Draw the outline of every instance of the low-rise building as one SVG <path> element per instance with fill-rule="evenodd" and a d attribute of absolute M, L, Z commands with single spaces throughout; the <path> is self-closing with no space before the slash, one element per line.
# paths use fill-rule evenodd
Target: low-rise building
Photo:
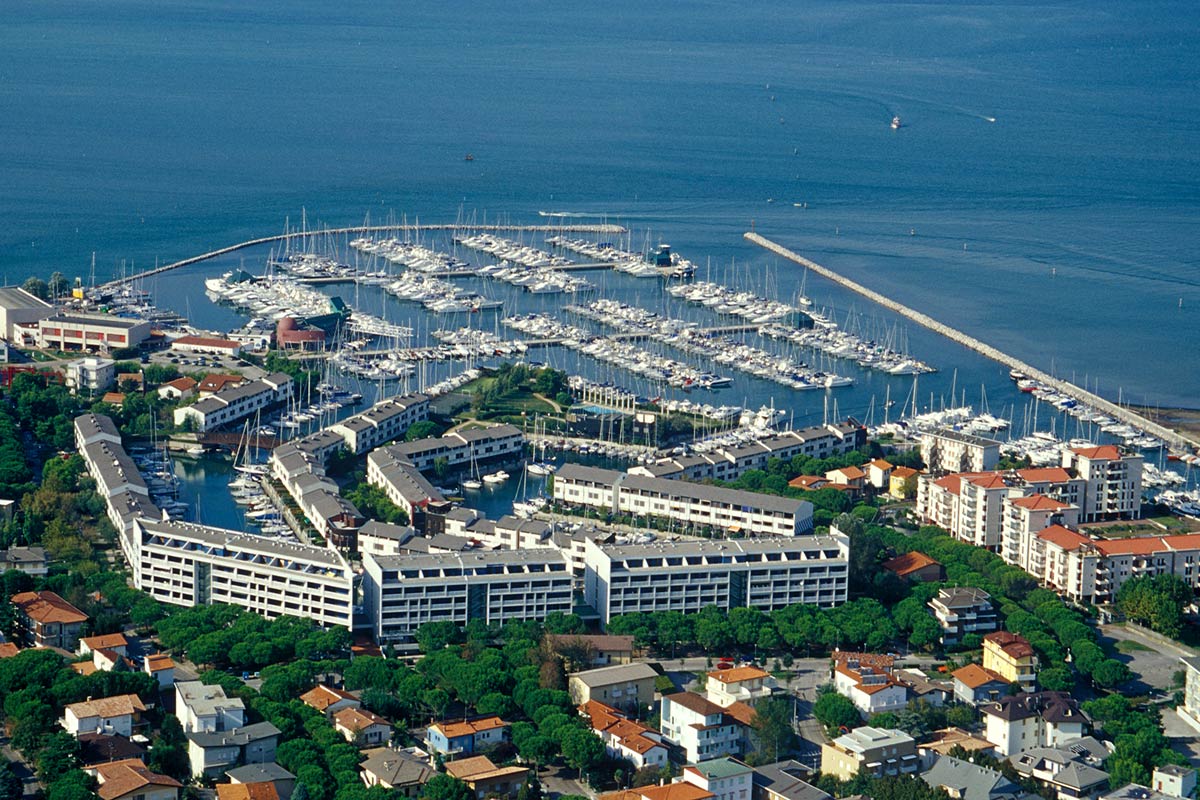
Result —
<path fill-rule="evenodd" d="M 661 700 L 660 721 L 660 731 L 666 739 L 682 748 L 689 763 L 732 755 L 741 755 L 745 738 L 745 726 L 726 710 L 698 694 L 686 692 L 663 695 Z"/>
<path fill-rule="evenodd" d="M 197 432 L 205 432 L 237 423 L 264 409 L 287 401 L 293 393 L 293 380 L 284 373 L 272 373 L 262 378 L 232 387 L 228 387 L 206 397 L 193 404 L 180 407 L 173 412 L 175 425 L 181 427 L 189 425 Z"/>
<path fill-rule="evenodd" d="M 950 797 L 965 800 L 1015 800 L 1024 793 L 1020 786 L 998 771 L 960 759 L 947 756 L 939 756 L 930 768 L 920 775 L 927 785 L 935 789 L 943 789 Z"/>
<path fill-rule="evenodd" d="M 269 722 L 260 722 L 236 728 L 218 731 L 185 733 L 188 740 L 188 755 L 193 777 L 214 778 L 237 766 L 248 764 L 264 764 L 273 762 L 281 731 Z"/>
<path fill-rule="evenodd" d="M 893 678 L 907 689 L 909 703 L 920 701 L 934 707 L 940 707 L 955 699 L 955 689 L 953 681 L 932 677 L 922 670 L 915 668 L 892 671 Z"/>
<path fill-rule="evenodd" d="M 236 341 L 225 339 L 187 335 L 171 340 L 170 349 L 181 352 L 234 357 L 240 356 L 241 344 Z"/>
<path fill-rule="evenodd" d="M 955 698 L 961 702 L 976 706 L 982 703 L 995 702 L 1008 693 L 1012 682 L 993 671 L 972 662 L 952 672 L 955 688 Z"/>
<path fill-rule="evenodd" d="M 1018 683 L 1023 689 L 1032 690 L 1036 685 L 1036 677 L 1038 662 L 1034 649 L 1024 637 L 1005 631 L 996 631 L 985 636 L 983 640 L 983 651 L 982 664 L 983 668 L 997 674 L 1010 683 Z"/>
<path fill-rule="evenodd" d="M 182 785 L 171 777 L 153 772 L 139 759 L 134 758 L 95 765 L 87 771 L 96 778 L 98 785 L 96 793 L 103 800 L 177 800 Z"/>
<path fill-rule="evenodd" d="M 836 691 L 851 700 L 859 711 L 868 716 L 885 711 L 896 711 L 904 708 L 908 701 L 907 688 L 892 676 L 894 660 L 892 656 L 877 654 L 836 651 L 832 654 L 833 666 L 833 681 Z"/>
<path fill-rule="evenodd" d="M 552 648 L 560 654 L 568 650 L 588 653 L 591 665 L 597 667 L 628 664 L 632 662 L 634 651 L 634 636 L 602 634 L 546 634 L 547 638 Z"/>
<path fill-rule="evenodd" d="M 1180 798 L 1190 798 L 1195 796 L 1197 785 L 1197 773 L 1195 769 L 1175 764 L 1167 764 L 1153 768 L 1151 783 L 1153 790 Z"/>
<path fill-rule="evenodd" d="M 217 800 L 281 800 L 276 786 L 270 782 L 246 783 L 230 783 L 219 783 L 215 787 Z"/>
<path fill-rule="evenodd" d="M 949 587 L 940 589 L 937 596 L 929 601 L 928 605 L 931 610 L 942 631 L 942 644 L 947 647 L 957 645 L 963 642 L 965 637 L 972 634 L 980 636 L 996 630 L 998 623 L 997 612 L 988 593 L 975 587 Z"/>
<path fill-rule="evenodd" d="M 466 783 L 477 799 L 500 797 L 514 797 L 528 778 L 531 769 L 519 766 L 497 767 L 487 756 L 475 756 L 449 762 L 445 767 L 447 774 Z"/>
<path fill-rule="evenodd" d="M 349 742 L 359 747 L 373 747 L 387 745 L 391 738 L 391 722 L 361 707 L 346 707 L 331 716 L 335 729 Z"/>
<path fill-rule="evenodd" d="M 457 467 L 485 461 L 519 457 L 523 453 L 525 442 L 524 434 L 516 427 L 509 425 L 495 425 L 490 427 L 461 429 L 446 434 L 440 437 L 432 437 L 394 445 L 395 456 L 410 463 L 422 472 L 433 469 L 436 462 L 443 458 L 447 467 Z"/>
<path fill-rule="evenodd" d="M 698 762 L 684 767 L 680 779 L 713 794 L 713 800 L 752 800 L 754 770 L 746 764 L 734 758 L 723 757 Z"/>
<path fill-rule="evenodd" d="M 919 470 L 904 466 L 898 466 L 893 469 L 889 479 L 888 493 L 892 498 L 903 500 L 911 499 L 916 496 L 918 478 L 920 474 Z"/>
<path fill-rule="evenodd" d="M 991 742 L 958 727 L 951 727 L 932 732 L 926 740 L 918 745 L 918 752 L 921 756 L 923 767 L 928 768 L 938 757 L 948 755 L 960 749 L 972 757 L 976 754 L 992 757 L 996 756 L 995 747 Z"/>
<path fill-rule="evenodd" d="M 143 668 L 146 673 L 156 678 L 160 689 L 174 685 L 174 676 L 175 664 L 169 655 L 159 653 L 145 656 L 143 663 Z"/>
<path fill-rule="evenodd" d="M 630 663 L 632 664 L 608 666 L 576 673 L 569 676 L 568 687 L 572 702 L 577 706 L 582 706 L 591 701 L 597 701 L 627 713 L 636 713 L 645 709 L 653 702 L 655 681 L 659 674 L 646 663 Z"/>
<path fill-rule="evenodd" d="M 774 763 L 754 767 L 752 799 L 757 800 L 832 800 L 832 796 L 806 781 L 811 772 L 808 767 L 794 760 L 787 760 Z"/>
<path fill-rule="evenodd" d="M 55 313 L 39 319 L 37 323 L 36 343 L 39 348 L 67 351 L 104 352 L 138 347 L 150 337 L 151 324 L 147 321 L 97 314 Z"/>
<path fill-rule="evenodd" d="M 122 656 L 127 655 L 128 641 L 123 633 L 114 633 L 80 638 L 77 650 L 77 655 L 90 655 L 94 650 L 107 649 L 111 650 Z"/>
<path fill-rule="evenodd" d="M 396 791 L 402 796 L 408 798 L 415 798 L 424 784 L 437 773 L 431 765 L 406 752 L 384 747 L 365 751 L 366 758 L 359 766 L 361 778 L 367 787 L 377 786 Z"/>
<path fill-rule="evenodd" d="M 341 710 L 349 708 L 359 708 L 362 704 L 358 697 L 348 692 L 321 684 L 317 686 L 300 696 L 300 700 L 308 706 L 324 714 L 327 718 L 331 717 Z"/>
<path fill-rule="evenodd" d="M 98 733 L 128 737 L 132 736 L 135 727 L 141 725 L 141 715 L 147 708 L 135 693 L 110 697 L 95 699 L 69 704 L 65 708 L 61 724 L 65 730 L 75 736 L 85 733 Z"/>
<path fill-rule="evenodd" d="M 78 644 L 82 627 L 90 618 L 53 591 L 19 592 L 11 598 L 16 614 L 16 637 L 27 646 L 42 647 L 54 647 L 74 652 Z"/>
<path fill-rule="evenodd" d="M 415 520 L 431 504 L 445 504 L 445 498 L 422 474 L 414 465 L 396 456 L 396 448 L 378 448 L 367 456 L 367 480 L 370 485 L 380 488 L 391 502 L 403 510 L 410 520 Z"/>
<path fill-rule="evenodd" d="M 941 563 L 923 553 L 912 551 L 884 562 L 881 567 L 903 579 L 920 582 L 941 581 L 945 580 L 945 569 Z"/>
<path fill-rule="evenodd" d="M 156 391 L 161 399 L 180 401 L 189 399 L 196 394 L 198 383 L 194 378 L 184 376 L 161 384 Z"/>
<path fill-rule="evenodd" d="M 296 780 L 296 776 L 275 762 L 263 762 L 259 763 L 250 763 L 226 770 L 225 774 L 234 785 L 241 784 L 256 784 L 271 783 L 275 788 L 280 800 L 289 800 L 292 795 Z"/>
<path fill-rule="evenodd" d="M 778 683 L 770 673 L 753 666 L 745 666 L 707 672 L 706 693 L 709 700 L 724 708 L 740 702 L 752 705 L 762 698 L 769 697 L 779 691 Z"/>
<path fill-rule="evenodd" d="M 999 754 L 1007 756 L 1036 747 L 1055 748 L 1086 735 L 1091 722 L 1074 699 L 1064 692 L 1043 691 L 1006 697 L 980 707 L 985 723 L 985 737 L 995 744 Z"/>
<path fill-rule="evenodd" d="M 638 769 L 648 766 L 662 767 L 667 765 L 669 753 L 667 746 L 663 742 L 661 733 L 628 718 L 613 707 L 597 701 L 589 701 L 581 706 L 581 714 L 588 719 L 593 732 L 604 742 L 607 753 L 613 758 L 629 760 Z"/>
<path fill-rule="evenodd" d="M 507 738 L 510 727 L 509 723 L 497 716 L 491 715 L 468 720 L 436 722 L 427 728 L 424 743 L 433 752 L 448 756 L 471 755 L 500 744 Z"/>
<path fill-rule="evenodd" d="M 205 684 L 199 681 L 181 681 L 175 684 L 175 715 L 179 720 L 184 732 L 216 732 L 232 730 L 245 725 L 245 704 L 241 698 L 229 698 L 222 687 L 218 685 Z"/>
<path fill-rule="evenodd" d="M 915 741 L 912 737 L 900 730 L 863 726 L 822 745 L 821 774 L 834 776 L 841 780 L 850 780 L 861 772 L 877 777 L 890 777 L 916 773 L 920 767 Z"/>
<path fill-rule="evenodd" d="M 68 362 L 65 366 L 65 384 L 73 393 L 88 396 L 94 396 L 106 393 L 115 383 L 115 362 L 111 359 L 88 357 Z"/>
<path fill-rule="evenodd" d="M 147 748 L 127 737 L 114 734 L 96 733 L 83 733 L 76 737 L 79 747 L 79 763 L 84 769 L 100 764 L 133 759 L 145 762 Z"/>
<path fill-rule="evenodd" d="M 1064 742 L 1058 746 L 1037 746 L 1022 751 L 1011 756 L 1008 761 L 1022 777 L 1031 779 L 1053 791 L 1059 800 L 1092 800 L 1108 788 L 1109 775 L 1101 768 L 1113 751 L 1105 744 L 1091 737 L 1083 737 Z"/>
<path fill-rule="evenodd" d="M 364 411 L 347 418 L 329 427 L 329 431 L 342 437 L 346 450 L 357 455 L 371 451 L 403 435 L 411 425 L 428 417 L 429 397 L 422 394 L 410 394 L 382 400 Z"/>

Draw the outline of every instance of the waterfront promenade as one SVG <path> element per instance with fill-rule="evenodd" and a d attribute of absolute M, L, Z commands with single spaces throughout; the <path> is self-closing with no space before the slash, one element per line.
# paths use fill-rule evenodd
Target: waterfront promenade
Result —
<path fill-rule="evenodd" d="M 1157 423 L 1128 408 L 1119 405 L 1060 378 L 1056 377 L 999 350 L 963 332 L 942 323 L 923 313 L 908 307 L 878 292 L 868 288 L 802 256 L 754 232 L 746 232 L 745 239 L 863 296 L 872 301 L 989 358 L 1027 375 L 1037 381 L 1126 423 L 1133 425 L 1163 440 L 1175 451 L 1200 449 L 1200 441 Z"/>
<path fill-rule="evenodd" d="M 312 231 L 290 232 L 248 240 L 134 274 L 115 279 L 103 285 L 102 289 L 111 289 L 149 277 L 251 247 L 270 243 L 330 235 L 382 233 L 418 231 L 459 230 L 502 232 L 591 233 L 619 235 L 628 232 L 623 226 L 613 224 L 543 225 L 464 225 L 460 223 L 440 224 L 402 224 L 329 228 Z M 599 267 L 591 265 L 579 265 L 574 269 L 590 269 Z"/>

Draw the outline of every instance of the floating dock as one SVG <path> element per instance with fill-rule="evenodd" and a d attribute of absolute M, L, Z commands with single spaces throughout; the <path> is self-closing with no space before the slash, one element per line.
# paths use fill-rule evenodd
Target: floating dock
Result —
<path fill-rule="evenodd" d="M 1037 381 L 1092 407 L 1156 436 L 1176 450 L 1200 449 L 1200 442 L 1146 418 L 1139 414 L 1039 369 L 1001 351 L 963 332 L 942 323 L 923 313 L 910 308 L 810 260 L 754 232 L 746 232 L 745 239 L 863 296 L 872 301 L 995 361 L 1025 374 Z"/>

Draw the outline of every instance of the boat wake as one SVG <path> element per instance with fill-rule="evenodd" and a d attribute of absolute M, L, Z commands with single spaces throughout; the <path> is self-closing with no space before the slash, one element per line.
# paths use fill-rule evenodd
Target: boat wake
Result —
<path fill-rule="evenodd" d="M 541 217 L 568 218 L 588 218 L 602 216 L 604 216 L 599 214 L 593 214 L 574 212 L 565 212 L 543 211 L 539 210 L 538 213 Z"/>

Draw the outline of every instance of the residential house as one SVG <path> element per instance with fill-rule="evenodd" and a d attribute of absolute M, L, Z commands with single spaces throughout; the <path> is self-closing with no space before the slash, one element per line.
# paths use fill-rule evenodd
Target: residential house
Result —
<path fill-rule="evenodd" d="M 740 702 L 752 705 L 762 698 L 771 696 L 779 690 L 777 683 L 770 673 L 753 666 L 745 666 L 707 672 L 706 695 L 709 700 L 724 708 Z"/>
<path fill-rule="evenodd" d="M 332 716 L 335 729 L 346 738 L 348 742 L 360 747 L 371 746 L 380 746 L 388 744 L 391 738 L 392 728 L 389 721 L 365 709 L 358 707 L 346 707 Z"/>
<path fill-rule="evenodd" d="M 590 700 L 595 700 L 626 712 L 636 712 L 646 709 L 654 699 L 654 686 L 658 673 L 646 663 L 632 663 L 582 671 L 569 676 L 568 689 L 572 702 L 580 707 Z"/>
<path fill-rule="evenodd" d="M 669 753 L 661 733 L 625 717 L 620 711 L 597 701 L 590 701 L 581 707 L 581 714 L 588 718 L 593 732 L 604 742 L 606 750 L 613 758 L 626 759 L 639 769 L 646 766 L 667 766 Z"/>
<path fill-rule="evenodd" d="M 850 780 L 863 771 L 875 777 L 884 777 L 915 773 L 920 768 L 915 739 L 902 731 L 863 726 L 822 745 L 821 774 L 834 776 L 841 780 Z"/>
<path fill-rule="evenodd" d="M 79 762 L 84 769 L 99 764 L 133 759 L 144 761 L 147 751 L 146 747 L 124 736 L 101 733 L 83 733 L 76 737 L 79 744 Z"/>
<path fill-rule="evenodd" d="M 102 800 L 177 800 L 181 784 L 173 778 L 153 772 L 138 758 L 98 764 L 87 771 L 96 778 L 98 784 L 97 793 Z"/>
<path fill-rule="evenodd" d="M 880 492 L 888 492 L 890 488 L 890 478 L 895 467 L 889 462 L 884 459 L 876 459 L 863 466 L 865 477 L 865 483 Z"/>
<path fill-rule="evenodd" d="M 227 783 L 217 784 L 215 788 L 217 800 L 280 800 L 277 788 L 272 782 L 239 783 Z"/>
<path fill-rule="evenodd" d="M 14 546 L 4 550 L 0 550 L 0 572 L 11 571 L 18 571 L 34 577 L 45 577 L 48 573 L 47 558 L 45 549 L 39 546 L 27 547 L 18 547 Z M 2 516 L 11 517 L 11 510 Z"/>
<path fill-rule="evenodd" d="M 921 778 L 932 788 L 945 790 L 950 797 L 962 800 L 1013 800 L 1025 794 L 1019 785 L 1007 778 L 998 771 L 950 756 L 940 756 L 927 771 L 921 774 Z"/>
<path fill-rule="evenodd" d="M 171 657 L 163 653 L 146 655 L 143 662 L 143 668 L 146 673 L 154 676 L 157 680 L 160 688 L 165 688 L 173 685 L 175 665 Z"/>
<path fill-rule="evenodd" d="M 893 467 L 889 480 L 888 494 L 894 498 L 902 500 L 912 499 L 916 495 L 918 478 L 921 473 L 917 470 L 906 466 Z"/>
<path fill-rule="evenodd" d="M 77 654 L 83 656 L 90 655 L 93 651 L 103 649 L 111 650 L 121 656 L 127 655 L 128 641 L 122 633 L 115 633 L 81 638 L 78 643 Z"/>
<path fill-rule="evenodd" d="M 990 741 L 974 735 L 965 729 L 954 727 L 950 727 L 932 732 L 926 741 L 918 745 L 918 752 L 921 757 L 923 767 L 928 769 L 939 756 L 945 756 L 960 748 L 971 756 L 979 754 L 991 757 L 996 757 L 995 747 Z"/>
<path fill-rule="evenodd" d="M 184 376 L 167 382 L 159 386 L 157 390 L 158 396 L 163 399 L 179 401 L 188 399 L 195 395 L 198 384 L 194 378 Z"/>
<path fill-rule="evenodd" d="M 918 582 L 941 581 L 945 580 L 945 569 L 941 563 L 930 557 L 917 551 L 912 551 L 882 563 L 882 568 L 904 579 Z"/>
<path fill-rule="evenodd" d="M 698 694 L 687 692 L 663 695 L 661 702 L 660 721 L 660 731 L 666 739 L 682 748 L 689 763 L 725 756 L 741 754 L 746 736 L 744 724 L 726 710 Z"/>
<path fill-rule="evenodd" d="M 73 652 L 78 644 L 82 627 L 89 617 L 52 591 L 18 593 L 11 598 L 16 611 L 16 637 L 28 646 L 45 647 L 54 647 Z"/>
<path fill-rule="evenodd" d="M 575 651 L 586 651 L 590 656 L 591 666 L 598 667 L 628 664 L 632 662 L 634 651 L 634 636 L 569 634 L 563 635 L 547 634 L 552 647 L 560 654 L 569 648 Z"/>
<path fill-rule="evenodd" d="M 699 762 L 684 767 L 681 776 L 681 781 L 691 784 L 711 793 L 714 800 L 752 800 L 754 770 L 746 764 L 734 758 L 723 757 Z"/>
<path fill-rule="evenodd" d="M 75 736 L 93 732 L 118 735 L 129 737 L 133 734 L 134 727 L 141 723 L 141 714 L 148 709 L 135 693 L 89 700 L 66 705 L 61 723 L 68 732 Z"/>
<path fill-rule="evenodd" d="M 972 634 L 981 635 L 997 630 L 998 622 L 997 612 L 988 593 L 975 587 L 949 587 L 940 589 L 937 596 L 929 601 L 928 605 L 942 630 L 942 644 L 947 647 L 961 644 L 967 636 Z"/>
<path fill-rule="evenodd" d="M 713 794 L 692 783 L 680 779 L 674 782 L 665 784 L 643 786 L 600 795 L 599 800 L 713 800 Z"/>
<path fill-rule="evenodd" d="M 230 729 L 215 731 L 194 731 L 185 734 L 189 742 L 188 753 L 193 776 L 211 778 L 226 772 L 233 767 L 245 764 L 259 764 L 273 762 L 281 731 L 269 722 L 261 722 Z"/>
<path fill-rule="evenodd" d="M 833 682 L 838 693 L 849 698 L 863 714 L 868 715 L 885 711 L 894 711 L 904 708 L 908 701 L 908 689 L 892 676 L 893 658 L 886 655 L 840 651 L 835 651 L 832 656 L 833 662 Z"/>
<path fill-rule="evenodd" d="M 1031 645 L 1024 637 L 1005 631 L 998 631 L 987 635 L 983 638 L 983 667 L 996 673 L 1011 683 L 1019 683 L 1025 690 L 1033 690 L 1036 686 L 1038 659 Z"/>
<path fill-rule="evenodd" d="M 832 484 L 849 487 L 853 489 L 862 489 L 866 483 L 867 477 L 867 472 L 856 466 L 850 466 L 828 471 L 825 474 L 825 478 Z"/>
<path fill-rule="evenodd" d="M 995 744 L 999 754 L 1007 756 L 1036 747 L 1058 747 L 1066 742 L 1083 737 L 1091 722 L 1073 698 L 1065 692 L 1043 691 L 1010 696 L 981 706 L 985 724 L 985 737 Z"/>
<path fill-rule="evenodd" d="M 245 725 L 245 704 L 240 698 L 229 698 L 221 686 L 204 684 L 199 681 L 183 681 L 175 684 L 176 705 L 175 712 L 185 733 L 194 732 L 208 733 L 232 730 Z"/>
<path fill-rule="evenodd" d="M 830 486 L 830 481 L 822 476 L 816 476 L 802 475 L 792 479 L 788 483 L 789 487 L 796 488 L 808 491 L 813 491 Z"/>
<path fill-rule="evenodd" d="M 497 716 L 493 715 L 459 722 L 442 721 L 432 724 L 427 729 L 424 744 L 434 752 L 449 756 L 471 755 L 498 744 L 507 737 L 510 724 Z"/>
<path fill-rule="evenodd" d="M 301 701 L 310 707 L 320 712 L 329 718 L 344 709 L 361 707 L 361 702 L 358 697 L 348 692 L 323 685 L 318 685 L 300 696 Z"/>
<path fill-rule="evenodd" d="M 1106 793 L 1100 796 L 1098 800 L 1184 800 L 1184 796 L 1160 792 L 1149 787 L 1134 783 L 1130 783 L 1118 789 Z"/>
<path fill-rule="evenodd" d="M 1053 790 L 1059 800 L 1076 800 L 1096 798 L 1108 788 L 1109 776 L 1101 767 L 1112 752 L 1108 745 L 1091 737 L 1081 737 L 1065 741 L 1056 746 L 1037 746 L 1012 755 L 1008 760 L 1022 777 L 1030 778 Z"/>
<path fill-rule="evenodd" d="M 997 701 L 1008 693 L 1013 682 L 993 671 L 973 663 L 953 671 L 955 698 L 961 702 L 976 706 L 982 703 Z"/>
<path fill-rule="evenodd" d="M 1181 798 L 1190 798 L 1195 796 L 1197 785 L 1197 773 L 1195 769 L 1174 764 L 1168 764 L 1154 768 L 1151 783 L 1154 790 Z"/>
<path fill-rule="evenodd" d="M 752 800 L 832 800 L 832 796 L 804 780 L 811 772 L 807 767 L 794 760 L 788 760 L 754 767 Z"/>
<path fill-rule="evenodd" d="M 892 674 L 893 678 L 908 690 L 908 702 L 921 701 L 935 707 L 940 707 L 955 698 L 955 688 L 953 682 L 930 677 L 924 670 L 914 669 L 894 670 Z"/>
<path fill-rule="evenodd" d="M 477 798 L 514 797 L 525 782 L 531 772 L 529 768 L 516 766 L 498 767 L 486 756 L 474 756 L 468 758 L 451 761 L 445 765 L 446 773 L 466 783 Z"/>
<path fill-rule="evenodd" d="M 297 777 L 277 763 L 271 762 L 252 763 L 226 770 L 225 774 L 233 784 L 260 784 L 266 782 L 272 783 L 275 787 L 280 800 L 290 800 Z"/>
<path fill-rule="evenodd" d="M 378 786 L 395 791 L 407 798 L 415 798 L 422 787 L 437 772 L 432 766 L 409 753 L 384 747 L 365 750 L 366 759 L 360 764 L 360 776 L 367 787 Z"/>

